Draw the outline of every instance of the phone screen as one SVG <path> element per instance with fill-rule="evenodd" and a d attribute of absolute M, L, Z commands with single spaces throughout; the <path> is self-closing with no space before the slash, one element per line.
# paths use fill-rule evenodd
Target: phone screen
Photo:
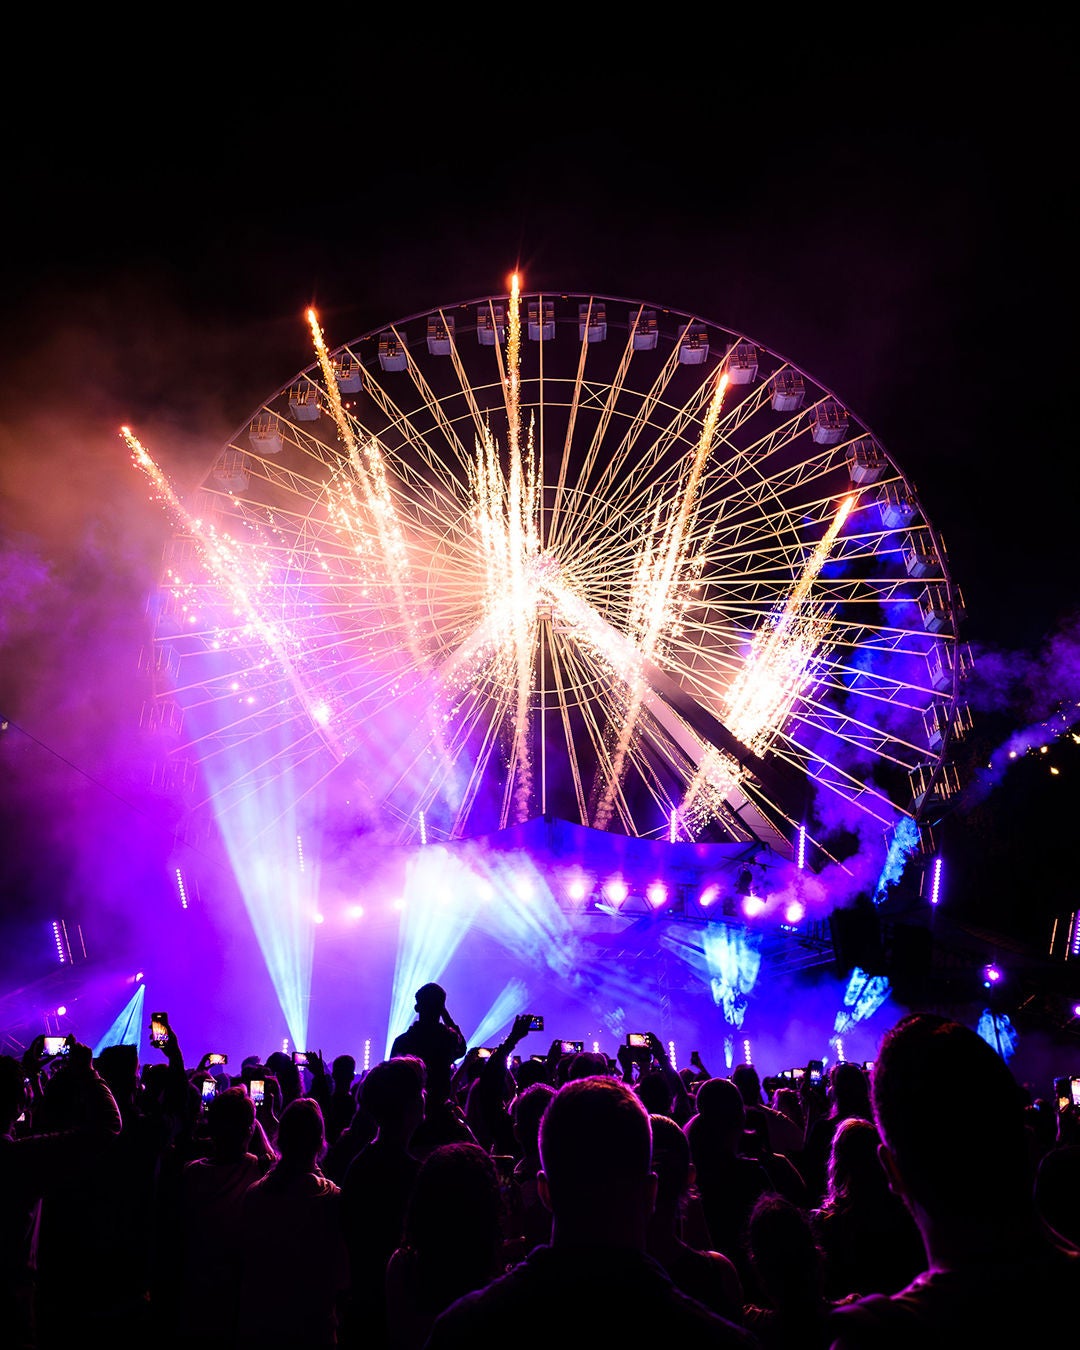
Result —
<path fill-rule="evenodd" d="M 216 1084 L 213 1079 L 208 1078 L 203 1081 L 201 1091 L 202 1100 L 205 1102 L 211 1100 L 216 1094 Z"/>
<path fill-rule="evenodd" d="M 265 1081 L 261 1079 L 252 1079 L 250 1085 L 252 1101 L 257 1105 L 263 1103 L 265 1099 Z"/>
<path fill-rule="evenodd" d="M 60 1056 L 66 1054 L 67 1050 L 67 1038 L 63 1036 L 46 1036 L 44 1039 L 44 1053 L 49 1056 Z"/>
<path fill-rule="evenodd" d="M 648 1035 L 641 1033 L 629 1033 L 627 1039 L 627 1043 L 629 1047 L 636 1048 L 648 1048 Z"/>
<path fill-rule="evenodd" d="M 167 1029 L 168 1023 L 167 1014 L 163 1012 L 158 1012 L 151 1015 L 150 1034 L 150 1041 L 151 1045 L 159 1047 L 164 1045 L 167 1040 Z"/>

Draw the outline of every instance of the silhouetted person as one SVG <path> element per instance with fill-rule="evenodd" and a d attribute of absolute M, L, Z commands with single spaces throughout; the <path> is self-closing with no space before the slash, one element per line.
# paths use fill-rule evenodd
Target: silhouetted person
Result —
<path fill-rule="evenodd" d="M 356 1060 L 351 1054 L 343 1054 L 335 1057 L 332 1063 L 330 1077 L 331 1090 L 328 1104 L 325 1109 L 328 1145 L 332 1146 L 351 1123 L 356 1112 L 356 1098 L 354 1090 L 354 1082 L 356 1074 Z"/>
<path fill-rule="evenodd" d="M 279 1091 L 279 1099 L 275 1104 L 275 1111 L 279 1118 L 281 1113 L 290 1102 L 305 1095 L 303 1078 L 301 1069 L 287 1052 L 277 1050 L 266 1057 L 265 1066 L 269 1076 L 275 1080 Z"/>
<path fill-rule="evenodd" d="M 1044 1220 L 1071 1245 L 1080 1247 L 1080 1108 L 1070 1105 L 1058 1113 L 1055 1143 L 1042 1156 L 1037 1167 L 1035 1189 L 1036 1204 Z"/>
<path fill-rule="evenodd" d="M 410 1054 L 423 1060 L 426 1069 L 425 1118 L 415 1133 L 413 1147 L 419 1156 L 440 1143 L 460 1141 L 475 1141 L 452 1097 L 451 1082 L 455 1063 L 466 1054 L 467 1041 L 447 1010 L 445 990 L 435 982 L 420 986 L 415 995 L 416 1019 L 408 1029 L 397 1036 L 391 1046 L 391 1059 Z"/>
<path fill-rule="evenodd" d="M 719 1314 L 738 1324 L 743 1322 L 743 1294 L 741 1281 L 734 1263 L 720 1252 L 696 1248 L 683 1239 L 683 1210 L 694 1176 L 688 1139 L 675 1120 L 661 1114 L 651 1114 L 653 1170 L 657 1178 L 655 1207 L 648 1226 L 647 1251 L 662 1265 L 679 1289 Z"/>
<path fill-rule="evenodd" d="M 466 1119 L 477 1142 L 492 1154 L 517 1156 L 517 1148 L 510 1111 L 510 1103 L 516 1094 L 516 1082 L 509 1067 L 510 1055 L 530 1031 L 530 1014 L 518 1014 L 507 1034 L 493 1049 L 490 1057 L 476 1062 L 476 1071 L 468 1091 Z"/>
<path fill-rule="evenodd" d="M 238 1299 L 239 1309 L 236 1345 L 246 1347 L 320 1347 L 337 1345 L 340 1307 L 349 1285 L 348 1255 L 342 1231 L 340 1188 L 322 1174 L 318 1164 L 325 1147 L 324 1121 L 318 1104 L 308 1097 L 291 1100 L 280 1116 L 277 1144 L 280 1157 L 265 1176 L 251 1185 L 244 1194 L 241 1232 L 242 1270 Z"/>
<path fill-rule="evenodd" d="M 71 1345 L 111 1335 L 115 1329 L 114 1282 L 119 1277 L 123 1294 L 127 1292 L 126 1276 L 111 1269 L 112 1248 L 108 1241 L 115 1209 L 127 1207 L 130 1197 L 115 1190 L 122 1123 L 120 1109 L 103 1077 L 94 1068 L 91 1047 L 73 1042 L 64 1060 L 52 1067 L 34 1107 L 34 1127 L 37 1132 L 76 1132 L 85 1136 L 84 1156 L 54 1179 L 42 1194 L 37 1244 L 39 1343 L 43 1350 L 68 1350 Z"/>
<path fill-rule="evenodd" d="M 499 1179 L 491 1156 L 477 1144 L 461 1143 L 440 1146 L 424 1157 L 406 1211 L 403 1244 L 393 1252 L 386 1267 L 388 1350 L 421 1350 L 436 1316 L 460 1296 L 484 1286 L 504 1270 Z"/>
<path fill-rule="evenodd" d="M 832 1308 L 823 1291 L 823 1260 L 805 1211 L 776 1193 L 759 1196 L 749 1216 L 747 1242 L 757 1296 L 745 1309 L 746 1324 L 767 1350 L 826 1350 L 829 1345 L 828 1315 Z"/>
<path fill-rule="evenodd" d="M 396 1056 L 371 1067 L 360 1086 L 360 1109 L 375 1122 L 376 1131 L 370 1143 L 364 1146 L 348 1166 L 342 1184 L 342 1218 L 350 1261 L 350 1294 L 345 1311 L 343 1343 L 359 1347 L 383 1347 L 386 1342 L 385 1271 L 390 1256 L 403 1239 L 406 1210 L 421 1162 L 411 1149 L 412 1137 L 423 1118 L 425 1066 L 416 1056 Z"/>
<path fill-rule="evenodd" d="M 648 1114 L 631 1086 L 611 1075 L 571 1080 L 561 1087 L 542 1116 L 540 1192 L 553 1213 L 552 1243 L 535 1248 L 522 1262 L 484 1288 L 459 1298 L 435 1321 L 426 1350 L 490 1347 L 508 1340 L 518 1350 L 557 1346 L 562 1350 L 594 1350 L 600 1346 L 684 1345 L 697 1347 L 753 1345 L 743 1330 L 680 1292 L 660 1265 L 646 1253 L 647 1229 L 656 1194 L 656 1179 L 651 1169 L 651 1128 Z"/>
<path fill-rule="evenodd" d="M 746 1292 L 750 1286 L 746 1241 L 746 1226 L 753 1204 L 760 1195 L 774 1189 L 770 1178 L 760 1162 L 742 1153 L 745 1128 L 745 1106 L 737 1087 L 729 1079 L 713 1078 L 701 1084 L 696 1095 L 697 1112 L 684 1126 L 695 1169 L 696 1185 L 712 1248 L 721 1252 L 735 1263 Z"/>
<path fill-rule="evenodd" d="M 1035 1205 L 1032 1160 L 1025 1126 L 1022 1093 L 1003 1059 L 973 1030 L 938 1016 L 914 1013 L 901 1019 L 883 1038 L 872 1075 L 873 1107 L 882 1144 L 881 1155 L 891 1181 L 911 1211 L 922 1235 L 928 1259 L 926 1271 L 892 1297 L 874 1295 L 833 1312 L 835 1350 L 859 1350 L 863 1347 L 995 1347 L 1057 1344 L 1080 1285 L 1080 1254 L 1045 1225 Z"/>
<path fill-rule="evenodd" d="M 815 1207 L 821 1203 L 825 1192 L 827 1167 L 833 1135 L 841 1120 L 852 1117 L 873 1120 L 868 1077 L 860 1064 L 848 1061 L 841 1061 L 831 1067 L 828 1075 L 826 1097 L 827 1108 L 824 1114 L 808 1116 L 804 1148 L 801 1157 L 800 1171 L 806 1184 L 810 1206 Z"/>
<path fill-rule="evenodd" d="M 187 1162 L 182 1169 L 177 1220 L 180 1231 L 177 1307 L 178 1344 L 226 1349 L 236 1343 L 238 1331 L 238 1296 L 243 1257 L 243 1208 L 245 1191 L 269 1169 L 249 1148 L 255 1125 L 255 1106 L 243 1088 L 237 1085 L 218 1094 L 207 1104 L 206 1115 L 210 1149 L 209 1156 Z"/>
<path fill-rule="evenodd" d="M 82 1195 L 87 1177 L 93 1175 L 103 1155 L 105 1145 L 121 1129 L 119 1111 L 102 1080 L 83 1089 L 69 1081 L 68 1086 L 81 1103 L 72 1102 L 64 1123 L 54 1118 L 55 1129 L 47 1132 L 34 1128 L 34 1099 L 25 1081 L 29 1076 L 43 1092 L 38 1077 L 44 1066 L 42 1056 L 44 1037 L 37 1037 L 25 1053 L 22 1062 L 9 1055 L 0 1055 L 0 1343 L 12 1350 L 36 1350 L 47 1342 L 40 1340 L 38 1248 L 39 1224 L 43 1204 L 53 1192 L 62 1195 L 73 1188 Z M 93 1073 L 90 1047 L 71 1045 L 75 1060 L 63 1068 L 75 1078 Z M 50 1342 L 57 1345 L 68 1320 L 54 1315 L 50 1322 L 59 1332 Z M 85 1291 L 79 1271 L 73 1273 L 72 1287 Z M 50 1280 L 45 1294 L 53 1293 Z"/>
<path fill-rule="evenodd" d="M 541 1119 L 556 1090 L 551 1084 L 536 1081 L 515 1096 L 510 1107 L 514 1133 L 520 1156 L 514 1168 L 514 1173 L 521 1224 L 521 1256 L 526 1255 L 534 1246 L 549 1243 L 551 1235 L 551 1213 L 540 1197 L 537 1177 L 541 1167 L 539 1148 L 539 1134 Z"/>
<path fill-rule="evenodd" d="M 752 1064 L 739 1064 L 732 1069 L 731 1078 L 743 1098 L 748 1128 L 765 1127 L 769 1151 L 785 1155 L 799 1168 L 805 1131 L 788 1116 L 767 1104 L 757 1070 Z"/>
<path fill-rule="evenodd" d="M 833 1137 L 824 1203 L 810 1215 L 815 1236 L 824 1254 L 825 1296 L 835 1300 L 853 1294 L 896 1293 L 925 1268 L 926 1260 L 920 1233 L 907 1207 L 891 1188 L 879 1154 L 880 1138 L 875 1124 L 853 1116 L 840 1123 Z"/>
<path fill-rule="evenodd" d="M 374 1138 L 377 1128 L 375 1120 L 363 1106 L 361 1099 L 362 1081 L 354 1087 L 355 1109 L 349 1124 L 341 1132 L 335 1142 L 329 1144 L 321 1165 L 324 1173 L 340 1185 L 353 1159 Z"/>

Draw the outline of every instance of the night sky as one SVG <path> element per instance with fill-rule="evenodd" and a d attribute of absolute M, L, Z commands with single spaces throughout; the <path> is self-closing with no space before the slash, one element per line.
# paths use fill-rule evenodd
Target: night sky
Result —
<path fill-rule="evenodd" d="M 965 749 L 974 769 L 1016 735 L 1036 752 L 987 779 L 944 824 L 952 912 L 1039 943 L 1053 913 L 1076 906 L 1072 840 L 1080 757 L 1068 737 L 1038 755 L 1039 726 L 1080 699 L 1074 432 L 1065 415 L 1073 381 L 1070 89 L 1076 70 L 1063 35 L 981 20 L 878 38 L 878 27 L 834 36 L 770 16 L 712 31 L 700 14 L 680 28 L 592 46 L 569 33 L 432 34 L 385 48 L 308 21 L 306 47 L 283 28 L 264 51 L 181 36 L 171 54 L 87 71 L 72 52 L 50 73 L 47 117 L 23 108 L 7 151 L 0 421 L 0 697 L 4 851 L 0 903 L 6 983 L 18 982 L 26 925 L 59 903 L 117 914 L 129 899 L 97 893 L 80 843 L 88 817 L 121 848 L 139 810 L 126 757 L 140 708 L 133 677 L 164 530 L 117 432 L 130 423 L 184 492 L 205 473 L 214 454 L 259 403 L 312 361 L 303 311 L 312 303 L 337 343 L 424 309 L 497 293 L 517 266 L 527 289 L 630 297 L 696 314 L 747 335 L 808 371 L 869 425 L 916 486 L 966 599 L 975 730 Z"/>

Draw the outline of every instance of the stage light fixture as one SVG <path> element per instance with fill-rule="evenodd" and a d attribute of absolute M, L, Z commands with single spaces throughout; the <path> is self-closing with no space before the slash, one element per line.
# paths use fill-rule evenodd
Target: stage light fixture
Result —
<path fill-rule="evenodd" d="M 753 880 L 753 875 L 750 867 L 743 867 L 738 874 L 736 881 L 735 890 L 736 896 L 743 897 L 749 896 L 752 892 Z"/>
<path fill-rule="evenodd" d="M 764 899 L 758 896 L 752 894 L 748 894 L 743 898 L 742 907 L 744 915 L 748 918 L 754 918 L 760 915 L 766 909 L 766 903 Z"/>
<path fill-rule="evenodd" d="M 799 901 L 795 900 L 790 902 L 785 909 L 785 921 L 791 925 L 796 925 L 800 923 L 805 916 L 805 906 Z"/>
<path fill-rule="evenodd" d="M 628 894 L 628 885 L 620 878 L 612 878 L 604 885 L 604 896 L 611 904 L 617 907 L 624 902 Z"/>
<path fill-rule="evenodd" d="M 667 888 L 663 882 L 659 881 L 655 881 L 650 883 L 646 890 L 646 896 L 653 909 L 658 909 L 666 903 L 668 898 L 668 893 Z"/>
<path fill-rule="evenodd" d="M 719 895 L 719 886 L 714 883 L 710 883 L 701 891 L 698 902 L 701 909 L 708 909 L 717 899 Z"/>
<path fill-rule="evenodd" d="M 578 903 L 582 902 L 587 896 L 589 891 L 589 887 L 586 881 L 581 877 L 575 877 L 567 884 L 567 894 L 571 901 Z"/>

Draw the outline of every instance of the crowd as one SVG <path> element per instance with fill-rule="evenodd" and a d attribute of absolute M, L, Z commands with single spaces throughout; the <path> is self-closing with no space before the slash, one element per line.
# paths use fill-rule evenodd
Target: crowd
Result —
<path fill-rule="evenodd" d="M 389 1057 L 359 1074 L 353 1057 L 252 1056 L 232 1075 L 208 1056 L 188 1068 L 175 1029 L 166 1026 L 161 1063 L 142 1064 L 133 1044 L 93 1051 L 73 1038 L 53 1057 L 39 1037 L 20 1059 L 0 1055 L 0 1344 L 13 1350 L 68 1350 L 72 1347 L 350 1347 L 354 1350 L 710 1346 L 803 1350 L 1049 1344 L 1070 1327 L 1080 1282 L 1080 1125 L 1074 1108 L 1031 1100 L 998 1054 L 971 1029 L 932 1014 L 908 1014 L 884 1035 L 872 1069 L 839 1061 L 820 1082 L 776 1085 L 747 1064 L 715 1076 L 698 1059 L 676 1071 L 656 1035 L 612 1058 L 554 1043 L 545 1056 L 515 1054 L 532 1027 L 524 1014 L 486 1057 L 467 1046 L 438 984 L 416 991 L 416 1021 L 395 1039 Z"/>

